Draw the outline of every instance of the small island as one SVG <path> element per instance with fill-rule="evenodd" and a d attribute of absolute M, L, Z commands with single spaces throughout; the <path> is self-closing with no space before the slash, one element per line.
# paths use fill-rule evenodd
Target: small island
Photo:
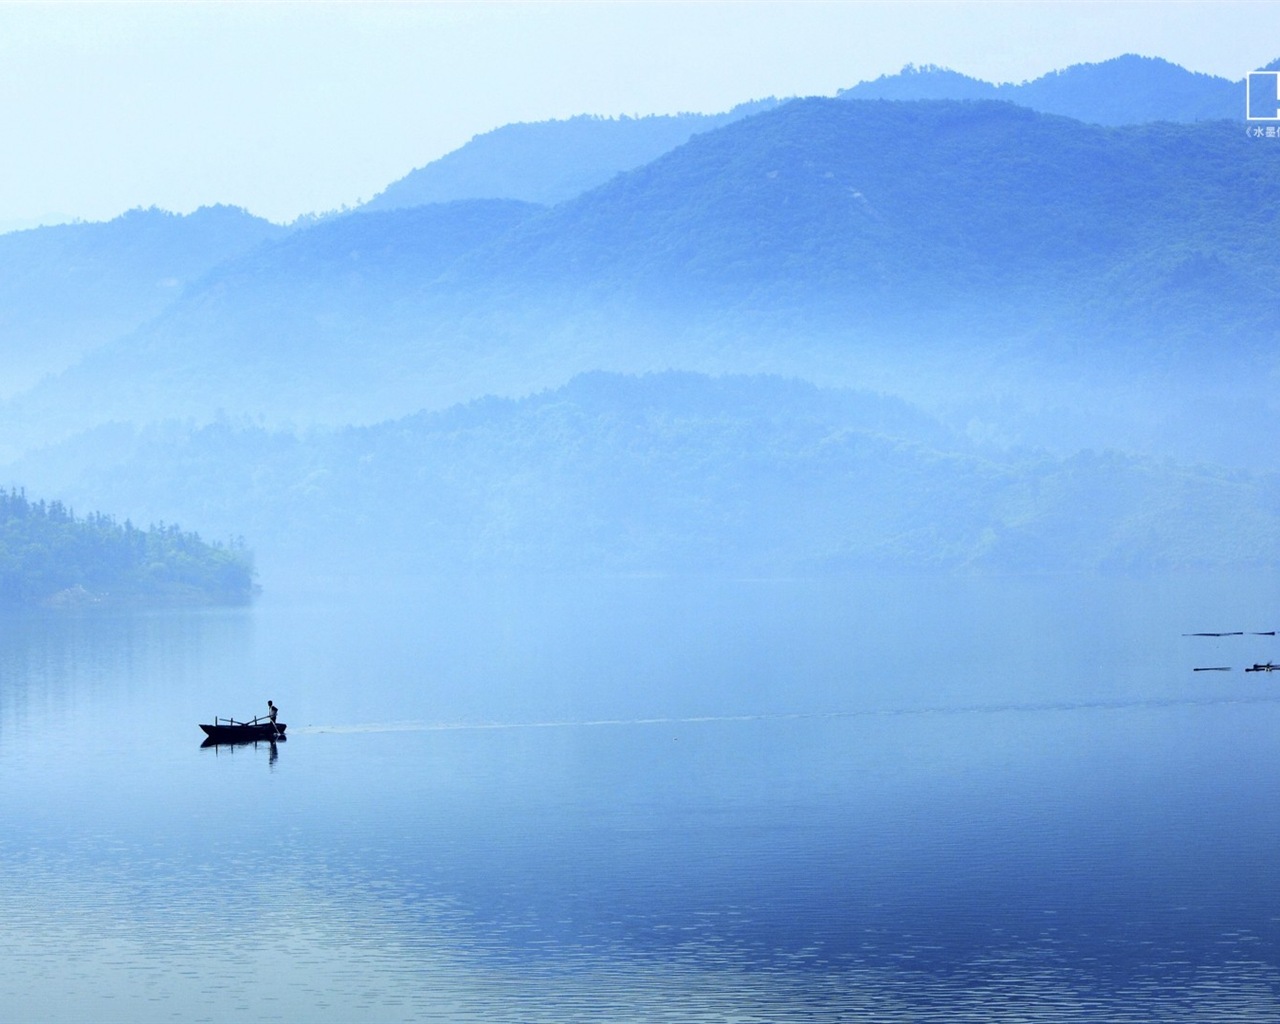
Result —
<path fill-rule="evenodd" d="M 84 607 L 98 605 L 245 604 L 257 590 L 251 556 L 241 540 L 226 545 L 205 543 L 197 534 L 163 523 L 142 529 L 97 512 L 79 518 L 61 502 L 30 501 L 22 490 L 0 491 L 0 606 Z"/>

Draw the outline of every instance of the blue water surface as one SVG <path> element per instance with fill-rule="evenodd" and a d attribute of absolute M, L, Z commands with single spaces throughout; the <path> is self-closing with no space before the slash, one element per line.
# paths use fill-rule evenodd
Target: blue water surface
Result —
<path fill-rule="evenodd" d="M 376 590 L 294 586 L 249 609 L 9 614 L 0 641 L 0 1014 L 14 1021 L 1132 1021 L 1280 1020 L 1280 699 L 1280 676 L 1241 670 L 1278 654 L 1275 636 L 1190 638 L 1184 632 L 1275 629 L 1280 603 L 1269 583 L 1186 578 L 1128 581 L 1059 578 L 992 581 L 420 581 Z M 264 711 L 268 696 L 282 706 L 290 739 L 274 745 L 202 748 L 197 722 Z"/>

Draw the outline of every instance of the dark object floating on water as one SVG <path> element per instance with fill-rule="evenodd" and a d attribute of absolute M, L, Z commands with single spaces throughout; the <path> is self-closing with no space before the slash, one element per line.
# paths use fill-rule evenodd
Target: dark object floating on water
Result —
<path fill-rule="evenodd" d="M 238 722 L 232 718 L 224 719 L 215 717 L 215 724 L 199 724 L 209 740 L 215 743 L 227 743 L 246 742 L 258 740 L 285 740 L 286 723 L 273 723 L 268 719 L 256 717 L 251 722 Z"/>
<path fill-rule="evenodd" d="M 1246 672 L 1270 672 L 1280 670 L 1280 665 L 1276 665 L 1270 662 L 1263 664 L 1256 663 L 1251 667 L 1245 669 Z"/>
<path fill-rule="evenodd" d="M 1221 667 L 1195 667 L 1192 671 L 1199 672 L 1205 672 L 1209 671 L 1222 672 L 1231 671 L 1230 666 L 1223 666 Z"/>
<path fill-rule="evenodd" d="M 1215 637 L 1238 636 L 1246 635 L 1243 631 L 1235 631 L 1233 632 L 1205 632 L 1185 633 L 1181 636 L 1188 637 Z M 1277 636 L 1277 630 L 1270 631 L 1250 631 L 1247 635 L 1257 636 Z"/>

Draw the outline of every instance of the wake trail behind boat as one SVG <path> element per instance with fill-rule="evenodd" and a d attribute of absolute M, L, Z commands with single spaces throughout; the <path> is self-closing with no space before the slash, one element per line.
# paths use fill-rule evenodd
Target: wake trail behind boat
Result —
<path fill-rule="evenodd" d="M 1120 701 L 1071 701 L 1024 704 L 1017 703 L 870 709 L 814 712 L 614 718 L 512 722 L 434 722 L 412 721 L 377 723 L 311 725 L 293 730 L 295 734 L 366 734 L 628 727 L 829 720 L 937 715 L 1111 711 L 1148 708 L 1207 707 L 1241 704 L 1252 705 L 1280 703 L 1280 694 L 1275 696 L 1178 698 L 1160 698 Z"/>

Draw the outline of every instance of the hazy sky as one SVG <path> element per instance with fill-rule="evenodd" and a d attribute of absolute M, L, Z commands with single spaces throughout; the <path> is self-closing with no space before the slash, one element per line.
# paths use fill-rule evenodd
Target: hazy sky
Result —
<path fill-rule="evenodd" d="M 1191 69 L 1236 79 L 1280 56 L 1280 3 L 1174 2 L 749 2 L 644 2 L 514 3 L 0 3 L 0 129 L 6 142 L 0 173 L 0 230 L 49 218 L 107 219 L 130 207 L 155 205 L 184 212 L 215 201 L 240 205 L 276 221 L 356 203 L 412 170 L 501 124 L 593 113 L 607 115 L 722 110 L 756 97 L 828 94 L 911 63 L 937 63 L 991 81 L 1021 81 L 1067 65 L 1134 52 L 1168 59 Z"/>

